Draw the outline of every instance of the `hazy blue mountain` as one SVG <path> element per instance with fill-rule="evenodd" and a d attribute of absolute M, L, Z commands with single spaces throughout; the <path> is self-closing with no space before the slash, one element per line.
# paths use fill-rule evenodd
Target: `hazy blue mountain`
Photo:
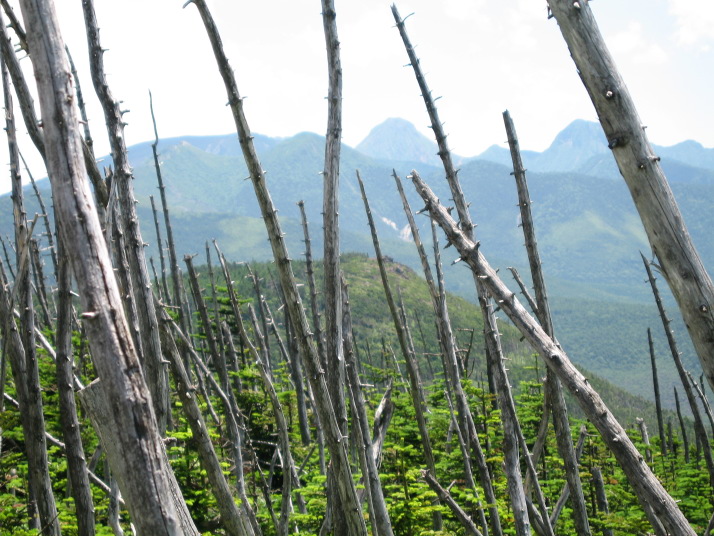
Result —
<path fill-rule="evenodd" d="M 705 148 L 698 142 L 692 140 L 688 140 L 672 146 L 666 147 L 654 145 L 656 153 L 663 158 L 669 158 L 674 159 L 693 167 L 702 168 L 710 170 L 714 170 L 714 148 Z"/>
<path fill-rule="evenodd" d="M 365 139 L 356 146 L 356 150 L 373 158 L 396 162 L 401 161 L 410 161 L 423 164 L 428 164 L 436 166 L 441 165 L 441 161 L 438 155 L 438 148 L 434 140 L 427 137 L 417 131 L 413 124 L 403 119 L 391 118 L 373 128 Z"/>
<path fill-rule="evenodd" d="M 524 152 L 540 250 L 561 340 L 574 350 L 571 357 L 593 371 L 623 385 L 633 379 L 625 373 L 629 367 L 637 370 L 638 392 L 645 395 L 646 345 L 632 342 L 649 320 L 641 315 L 651 311 L 651 301 L 638 252 L 649 254 L 649 247 L 637 213 L 597 125 L 578 120 L 562 131 L 544 153 Z M 263 260 L 272 258 L 264 227 L 235 135 L 175 138 L 159 141 L 160 160 L 179 254 L 203 254 L 206 240 L 216 239 L 231 261 Z M 390 158 L 379 158 L 343 145 L 340 184 L 340 217 L 342 250 L 374 254 L 355 171 L 361 171 L 385 255 L 420 270 L 392 173 L 393 168 L 401 177 L 414 212 L 423 206 L 406 176 L 416 167 L 446 205 L 451 201 L 441 168 L 424 162 L 421 157 L 436 148 L 405 121 L 389 120 L 383 132 L 409 131 L 405 144 L 393 143 Z M 284 140 L 256 135 L 256 143 L 273 201 L 279 212 L 291 255 L 298 259 L 305 250 L 297 202 L 304 199 L 311 231 L 314 256 L 321 257 L 323 136 L 304 132 Z M 462 163 L 460 176 L 484 254 L 510 283 L 507 266 L 516 266 L 526 279 L 526 262 L 509 154 L 505 148 L 494 146 L 480 157 Z M 714 266 L 714 211 L 710 210 L 714 193 L 714 171 L 704 168 L 709 150 L 685 142 L 672 154 L 657 148 L 691 234 L 706 266 Z M 158 267 L 158 249 L 148 196 L 158 194 L 150 142 L 129 148 L 143 238 Z M 473 300 L 473 280 L 462 262 L 450 267 L 456 255 L 452 248 L 442 251 L 449 288 Z M 0 234 L 12 236 L 10 199 L 8 195 L 0 197 Z M 430 226 L 426 216 L 417 217 L 423 240 L 430 245 Z M 28 214 L 39 211 L 28 192 Z M 46 204 L 50 204 L 47 180 L 41 181 Z M 684 356 L 693 363 L 692 352 L 687 348 Z"/>

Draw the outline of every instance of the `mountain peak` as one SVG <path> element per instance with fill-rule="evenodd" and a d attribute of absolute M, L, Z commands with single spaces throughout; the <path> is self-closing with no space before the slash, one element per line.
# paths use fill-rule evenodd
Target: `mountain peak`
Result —
<path fill-rule="evenodd" d="M 406 120 L 399 118 L 390 118 L 372 129 L 366 138 L 354 148 L 360 152 L 373 158 L 394 161 L 405 161 L 439 165 L 440 161 L 437 155 L 438 149 L 436 143 L 419 132 L 413 124 Z"/>

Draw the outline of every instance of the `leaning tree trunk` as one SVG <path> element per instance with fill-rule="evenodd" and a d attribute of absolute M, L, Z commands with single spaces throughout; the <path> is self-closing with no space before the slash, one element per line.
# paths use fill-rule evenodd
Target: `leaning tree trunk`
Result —
<path fill-rule="evenodd" d="M 162 358 L 158 324 L 143 243 L 140 231 L 133 190 L 133 178 L 125 142 L 123 115 L 119 102 L 115 100 L 107 83 L 104 71 L 103 56 L 104 52 L 99 41 L 99 31 L 93 4 L 93 0 L 82 0 L 90 59 L 90 65 L 93 84 L 103 109 L 110 143 L 114 170 L 112 178 L 116 186 L 123 225 L 126 234 L 127 254 L 137 310 L 141 328 L 140 333 L 143 351 L 143 365 L 147 383 L 150 390 L 158 424 L 161 434 L 167 429 L 169 411 L 168 374 Z"/>
<path fill-rule="evenodd" d="M 660 259 L 662 272 L 674 295 L 710 385 L 714 389 L 714 316 L 714 285 L 695 248 L 671 190 L 656 155 L 645 134 L 643 124 L 637 112 L 632 98 L 605 44 L 587 0 L 576 2 L 568 0 L 547 0 L 559 25 L 582 80 L 593 103 L 621 174 L 627 184 L 655 255 Z"/>
<path fill-rule="evenodd" d="M 311 334 L 300 294 L 298 290 L 287 248 L 275 207 L 268 191 L 264 172 L 257 156 L 234 75 L 224 51 L 218 30 L 204 0 L 190 0 L 196 6 L 203 21 L 214 52 L 220 73 L 223 78 L 242 150 L 269 238 L 282 289 L 285 295 L 290 321 L 297 339 L 307 375 L 311 383 L 320 420 L 331 457 L 343 507 L 342 513 L 346 519 L 350 535 L 366 535 L 367 531 L 351 470 L 346 445 L 340 430 L 331 399 Z"/>
<path fill-rule="evenodd" d="M 337 33 L 336 14 L 333 0 L 322 0 L 322 15 L 327 54 L 329 82 L 328 89 L 328 120 L 325 147 L 325 157 L 323 177 L 324 185 L 323 189 L 324 275 L 324 284 L 326 375 L 329 392 L 341 432 L 347 437 L 347 412 L 345 402 L 345 369 L 342 326 L 342 301 L 340 287 L 340 273 L 339 208 L 339 172 L 342 124 L 342 72 L 340 60 L 340 47 Z M 331 519 L 334 534 L 339 535 L 346 534 L 347 529 L 344 517 L 339 514 L 343 508 L 338 493 L 330 492 L 328 496 L 328 509 L 332 511 Z M 333 480 L 328 478 L 328 492 Z"/>
<path fill-rule="evenodd" d="M 504 312 L 577 400 L 586 415 L 597 429 L 622 468 L 648 517 L 653 525 L 661 523 L 673 534 L 691 536 L 695 534 L 675 502 L 654 475 L 621 426 L 588 381 L 574 366 L 566 354 L 544 331 L 540 325 L 522 306 L 512 291 L 507 288 L 479 250 L 479 244 L 469 239 L 427 186 L 414 171 L 412 179 L 418 192 L 425 202 L 432 218 L 438 222 L 465 262 L 484 284 Z"/>
<path fill-rule="evenodd" d="M 508 111 L 504 111 L 503 116 L 514 168 L 522 226 L 531 273 L 534 285 L 536 305 L 537 305 L 536 315 L 544 330 L 553 339 L 554 331 L 544 277 L 537 244 L 525 171 L 520 154 L 520 147 L 513 122 Z M 575 526 L 578 535 L 587 536 L 591 534 L 578 466 L 572 442 L 572 437 L 565 400 L 560 382 L 549 370 L 550 376 L 546 382 L 547 397 L 551 405 L 558 450 L 564 464 L 566 478 L 569 488 Z"/>
<path fill-rule="evenodd" d="M 166 535 L 184 534 L 178 523 L 174 503 L 165 500 L 170 494 L 170 467 L 163 451 L 163 446 L 148 392 L 122 309 L 121 300 L 92 196 L 86 178 L 77 111 L 73 104 L 74 94 L 68 65 L 54 7 L 48 0 L 23 0 L 21 4 L 28 31 L 28 44 L 37 83 L 42 114 L 48 170 L 52 186 L 56 218 L 59 222 L 62 241 L 75 245 L 75 254 L 70 257 L 80 294 L 84 324 L 96 366 L 113 409 L 102 417 L 111 424 L 112 441 L 128 463 L 123 494 L 138 530 L 141 534 Z M 117 466 L 118 460 L 110 458 L 110 465 Z"/>
<path fill-rule="evenodd" d="M 30 266 L 31 231 L 28 227 L 24 205 L 12 99 L 7 68 L 2 64 L 2 79 L 5 102 L 6 130 L 8 138 L 15 235 L 17 276 L 2 324 L 14 326 L 13 310 L 16 299 L 20 315 L 20 338 L 24 351 L 11 351 L 12 369 L 21 405 L 21 418 L 28 462 L 30 490 L 36 502 L 33 509 L 39 514 L 38 520 L 41 527 L 51 535 L 60 535 L 60 526 L 50 478 L 47 448 L 44 436 L 45 426 L 37 355 L 35 345 L 35 315 L 31 291 Z"/>

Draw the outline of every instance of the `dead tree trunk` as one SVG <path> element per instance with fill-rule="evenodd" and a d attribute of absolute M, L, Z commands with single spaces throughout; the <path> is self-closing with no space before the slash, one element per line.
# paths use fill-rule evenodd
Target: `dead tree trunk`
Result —
<path fill-rule="evenodd" d="M 31 510 L 38 512 L 40 526 L 52 536 L 61 534 L 58 515 L 50 479 L 47 450 L 44 436 L 45 426 L 38 363 L 35 345 L 35 318 L 30 281 L 31 233 L 26 218 L 20 172 L 20 164 L 16 136 L 12 99 L 7 68 L 2 64 L 2 78 L 5 108 L 6 130 L 8 138 L 15 236 L 17 276 L 14 285 L 12 295 L 7 301 L 5 308 L 3 334 L 10 325 L 13 330 L 15 326 L 13 311 L 16 301 L 20 314 L 20 337 L 21 345 L 10 352 L 13 373 L 21 407 L 21 419 L 28 462 L 30 490 L 36 502 Z"/>
<path fill-rule="evenodd" d="M 694 422 L 694 430 L 697 441 L 704 447 L 703 452 L 709 474 L 710 486 L 714 487 L 714 460 L 712 457 L 712 451 L 706 431 L 704 426 L 694 390 L 690 382 L 687 372 L 684 368 L 674 335 L 671 328 L 670 321 L 666 313 L 650 264 L 642 254 L 642 259 L 644 264 L 657 306 L 670 349 L 672 357 L 676 367 L 686 395 L 692 414 Z"/>
<path fill-rule="evenodd" d="M 668 283 L 677 302 L 709 383 L 714 389 L 714 339 L 711 335 L 714 330 L 714 285 L 695 248 L 671 190 L 655 154 L 645 134 L 643 125 L 627 88 L 603 40 L 587 0 L 572 2 L 568 0 L 547 0 L 551 10 L 559 25 L 582 80 L 594 105 L 609 145 L 639 213 L 653 251 L 662 263 L 662 272 Z"/>
<path fill-rule="evenodd" d="M 596 492 L 597 505 L 600 512 L 607 514 L 609 513 L 609 507 L 604 484 L 600 467 L 592 467 L 591 472 Z M 602 532 L 603 536 L 614 536 L 613 530 L 609 528 L 603 528 Z"/>
<path fill-rule="evenodd" d="M 363 478 L 365 482 L 365 488 L 369 490 L 369 494 L 373 521 L 373 533 L 377 536 L 389 536 L 393 534 L 377 466 L 373 443 L 370 437 L 369 424 L 364 397 L 357 368 L 357 360 L 354 354 L 354 343 L 352 335 L 352 325 L 347 284 L 342 277 L 343 326 L 347 379 L 351 396 L 354 420 L 360 434 L 360 448 L 364 453 L 364 459 Z"/>
<path fill-rule="evenodd" d="M 511 154 L 518 193 L 518 201 L 527 253 L 535 291 L 537 308 L 535 313 L 545 332 L 554 339 L 554 332 L 543 271 L 537 244 L 525 171 L 521 158 L 518 140 L 513 122 L 508 111 L 504 111 L 503 116 Z M 575 526 L 578 536 L 591 536 L 586 506 L 579 474 L 579 469 L 572 443 L 572 437 L 565 400 L 560 382 L 552 372 L 548 371 L 550 378 L 545 385 L 551 405 L 558 449 L 560 455 L 564 463 L 566 478 L 569 488 Z"/>
<path fill-rule="evenodd" d="M 104 52 L 99 41 L 99 31 L 93 4 L 93 0 L 83 0 L 82 4 L 90 54 L 90 65 L 93 84 L 103 109 L 110 143 L 114 168 L 112 179 L 116 185 L 124 229 L 126 233 L 127 253 L 137 309 L 141 326 L 140 330 L 144 355 L 143 367 L 152 398 L 160 433 L 166 430 L 169 411 L 169 397 L 167 379 L 167 371 L 162 358 L 157 319 L 142 237 L 135 205 L 132 173 L 125 144 L 123 114 L 119 102 L 115 100 L 105 79 L 103 57 Z"/>
<path fill-rule="evenodd" d="M 694 533 L 676 504 L 653 474 L 620 425 L 584 376 L 574 367 L 565 353 L 543 330 L 539 323 L 529 315 L 516 298 L 515 294 L 506 287 L 478 249 L 478 244 L 468 239 L 433 193 L 414 171 L 412 179 L 418 192 L 424 200 L 431 215 L 439 224 L 465 261 L 515 325 L 574 396 L 587 416 L 599 431 L 606 444 L 612 451 L 629 480 L 642 506 L 653 524 L 659 520 L 671 533 L 694 536 Z"/>
<path fill-rule="evenodd" d="M 58 391 L 60 400 L 60 416 L 65 444 L 69 478 L 76 511 L 79 536 L 93 536 L 95 532 L 95 518 L 93 501 L 89 481 L 86 461 L 82 444 L 81 431 L 77 414 L 73 383 L 73 362 L 71 318 L 72 309 L 71 296 L 71 279 L 69 262 L 65 248 L 61 244 L 58 271 L 58 306 L 56 340 L 57 348 L 56 362 Z"/>
<path fill-rule="evenodd" d="M 75 245 L 75 255 L 71 256 L 72 266 L 79 289 L 85 327 L 98 373 L 104 383 L 107 400 L 111 400 L 112 410 L 102 416 L 111 426 L 111 441 L 131 467 L 126 473 L 123 493 L 140 534 L 167 535 L 184 534 L 178 523 L 175 505 L 169 500 L 171 469 L 166 458 L 147 389 L 122 310 L 121 301 L 92 197 L 86 180 L 81 138 L 78 130 L 79 118 L 73 105 L 74 95 L 68 66 L 54 8 L 47 0 L 23 0 L 21 4 L 28 31 L 28 44 L 38 87 L 43 120 L 48 172 L 51 178 L 56 218 L 59 223 L 62 241 Z M 117 468 L 122 464 L 118 459 L 110 459 L 110 464 Z"/>
<path fill-rule="evenodd" d="M 406 326 L 403 322 L 391 291 L 375 225 L 364 186 L 359 171 L 357 171 L 357 178 L 360 188 L 367 216 L 386 300 L 390 311 L 402 353 L 406 361 L 409 378 L 409 392 L 411 396 L 417 422 L 426 465 L 431 474 L 436 474 L 434 457 L 425 416 L 426 408 L 423 399 L 422 388 L 417 369 L 414 365 L 413 350 L 406 332 Z M 442 520 L 439 512 L 435 512 L 433 516 L 433 530 L 441 530 Z"/>
<path fill-rule="evenodd" d="M 661 400 L 655 355 L 653 342 L 650 327 L 647 331 L 649 349 L 653 379 L 654 393 L 658 426 L 658 432 L 660 440 L 660 449 L 663 456 L 667 456 L 667 449 L 665 435 L 665 431 L 661 404 Z"/>
<path fill-rule="evenodd" d="M 254 147 L 233 72 L 225 55 L 217 28 L 204 0 L 190 0 L 197 8 L 205 26 L 225 85 L 244 157 L 267 230 L 292 326 L 299 345 L 307 375 L 311 382 L 316 403 L 334 469 L 345 516 L 350 534 L 355 536 L 366 535 L 367 531 L 352 475 L 345 442 L 341 433 L 319 359 L 315 347 L 295 279 L 281 227 L 265 181 L 265 175 Z"/>

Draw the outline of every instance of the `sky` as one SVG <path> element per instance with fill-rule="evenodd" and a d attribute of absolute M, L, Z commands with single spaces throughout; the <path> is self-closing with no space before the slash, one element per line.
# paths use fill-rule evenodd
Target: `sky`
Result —
<path fill-rule="evenodd" d="M 459 155 L 475 156 L 494 144 L 506 145 L 501 112 L 510 110 L 523 149 L 542 151 L 549 146 L 556 134 L 575 119 L 597 119 L 554 19 L 548 20 L 545 0 L 401 0 L 397 5 L 403 17 L 409 16 L 407 28 L 437 102 L 451 148 Z M 154 139 L 149 109 L 149 89 L 153 95 L 159 136 L 228 134 L 235 131 L 221 78 L 195 5 L 182 9 L 184 0 L 123 0 L 119 2 L 99 1 L 96 6 L 109 84 L 115 97 L 128 109 L 126 135 L 127 145 Z M 591 6 L 615 61 L 632 95 L 651 141 L 664 146 L 691 139 L 714 148 L 714 3 L 708 0 L 591 0 Z M 327 117 L 327 64 L 319 0 L 208 0 L 236 75 L 250 127 L 255 133 L 284 138 L 305 131 L 325 134 Z M 343 142 L 355 147 L 378 124 L 391 117 L 405 118 L 430 137 L 428 117 L 390 10 L 390 3 L 382 0 L 335 0 L 343 76 Z M 80 0 L 56 2 L 62 31 L 79 70 L 98 155 L 110 152 L 103 128 L 103 116 L 91 86 Z M 26 137 L 20 146 L 36 178 L 46 175 L 41 162 Z M 0 175 L 0 193 L 9 190 L 9 180 Z M 7 162 L 5 143 L 0 140 L 0 161 Z M 31 81 L 29 59 L 22 60 Z"/>

